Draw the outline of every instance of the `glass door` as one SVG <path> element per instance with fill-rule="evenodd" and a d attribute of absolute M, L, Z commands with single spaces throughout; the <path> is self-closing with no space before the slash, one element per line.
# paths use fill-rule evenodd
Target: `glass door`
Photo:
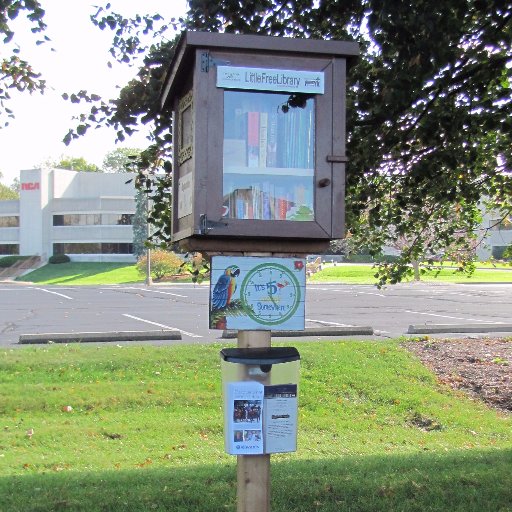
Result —
<path fill-rule="evenodd" d="M 315 105 L 313 95 L 267 92 L 251 92 L 224 90 L 223 186 L 223 217 L 229 219 L 315 221 L 314 189 Z"/>

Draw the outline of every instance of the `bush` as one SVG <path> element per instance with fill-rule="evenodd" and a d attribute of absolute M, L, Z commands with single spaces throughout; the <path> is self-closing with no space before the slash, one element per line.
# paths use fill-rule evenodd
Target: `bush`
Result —
<path fill-rule="evenodd" d="M 511 261 L 512 259 L 512 245 L 508 245 L 510 246 L 504 248 L 502 255 L 502 258 L 505 260 Z"/>
<path fill-rule="evenodd" d="M 0 257 L 0 268 L 6 268 L 10 267 L 18 261 L 21 260 L 30 258 L 30 256 L 29 256 L 8 255 L 10 256 Z"/>
<path fill-rule="evenodd" d="M 52 255 L 48 260 L 50 264 L 57 264 L 66 263 L 70 262 L 70 257 L 64 254 L 59 254 L 57 255 Z"/>
<path fill-rule="evenodd" d="M 151 276 L 155 279 L 161 279 L 166 276 L 174 275 L 180 272 L 183 261 L 180 257 L 173 252 L 161 250 L 150 250 L 151 257 L 150 261 L 151 271 Z M 137 270 L 144 275 L 146 274 L 147 260 L 147 255 L 145 255 L 139 259 L 137 263 Z"/>

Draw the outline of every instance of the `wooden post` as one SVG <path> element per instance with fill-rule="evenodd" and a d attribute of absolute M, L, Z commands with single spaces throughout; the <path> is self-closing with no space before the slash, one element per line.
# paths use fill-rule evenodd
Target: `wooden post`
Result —
<path fill-rule="evenodd" d="M 237 512 L 270 512 L 270 455 L 239 455 L 237 458 Z M 271 331 L 238 331 L 238 348 L 246 348 L 271 347 Z"/>

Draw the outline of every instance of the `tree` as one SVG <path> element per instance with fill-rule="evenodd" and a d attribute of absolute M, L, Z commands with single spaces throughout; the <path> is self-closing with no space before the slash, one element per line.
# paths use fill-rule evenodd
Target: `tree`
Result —
<path fill-rule="evenodd" d="M 22 92 L 43 92 L 46 85 L 40 74 L 25 60 L 21 56 L 21 51 L 15 40 L 15 34 L 12 28 L 12 21 L 24 13 L 32 26 L 31 31 L 35 34 L 43 37 L 35 40 L 35 44 L 42 44 L 50 39 L 42 34 L 46 28 L 44 21 L 44 11 L 37 0 L 0 0 L 0 35 L 3 39 L 4 51 L 0 59 L 0 127 L 8 125 L 8 120 L 14 117 L 14 112 L 7 107 L 10 97 L 10 91 L 15 90 Z"/>
<path fill-rule="evenodd" d="M 149 256 L 151 260 L 150 265 L 152 278 L 159 280 L 167 276 L 175 275 L 179 273 L 183 264 L 183 260 L 172 251 L 158 250 L 149 252 Z M 136 266 L 138 271 L 142 274 L 146 274 L 147 270 L 147 261 L 148 253 L 139 259 Z"/>
<path fill-rule="evenodd" d="M 399 281 L 408 270 L 409 264 L 425 252 L 435 253 L 453 244 L 467 243 L 461 233 L 474 231 L 478 221 L 478 205 L 485 197 L 502 211 L 512 212 L 512 87 L 512 2 L 508 0 L 417 0 L 386 2 L 379 0 L 308 0 L 280 1 L 190 0 L 190 11 L 184 26 L 195 29 L 284 36 L 355 40 L 360 44 L 361 56 L 348 75 L 347 123 L 348 127 L 347 227 L 353 240 L 368 247 L 374 257 L 394 238 L 405 236 L 413 241 L 405 248 L 396 262 L 381 267 L 379 275 L 380 284 Z M 113 126 L 121 139 L 133 132 L 139 123 L 154 123 L 153 144 L 141 160 L 141 170 L 162 158 L 167 174 L 164 179 L 156 178 L 155 196 L 160 209 L 153 213 L 160 225 L 160 238 L 170 235 L 168 221 L 171 204 L 167 187 L 171 178 L 171 115 L 158 109 L 158 91 L 173 53 L 172 40 L 143 50 L 132 35 L 151 28 L 147 21 L 157 17 L 140 17 L 129 20 L 101 11 L 96 18 L 97 26 L 115 31 L 113 54 L 120 60 L 132 61 L 141 49 L 145 56 L 137 78 L 122 89 L 118 99 L 95 104 L 79 126 L 68 134 L 69 140 L 96 124 Z M 455 208 L 459 213 L 455 221 L 450 214 Z M 82 100 L 92 101 L 85 93 Z"/>
<path fill-rule="evenodd" d="M 0 184 L 0 200 L 14 200 L 19 199 L 19 194 L 12 186 L 10 187 L 1 183 Z M 1 180 L 3 176 L 2 172 L 0 172 L 0 180 Z"/>
<path fill-rule="evenodd" d="M 138 157 L 142 151 L 141 149 L 129 148 L 116 148 L 105 155 L 102 166 L 102 171 L 108 173 L 121 173 L 132 172 L 133 161 L 134 157 Z"/>
<path fill-rule="evenodd" d="M 91 172 L 103 172 L 97 165 L 88 162 L 82 157 L 65 157 L 60 160 L 60 162 L 51 165 L 58 168 L 76 171 Z"/>
<path fill-rule="evenodd" d="M 20 180 L 18 176 L 14 178 L 12 183 L 10 187 L 19 197 L 20 188 L 21 188 L 20 184 Z"/>

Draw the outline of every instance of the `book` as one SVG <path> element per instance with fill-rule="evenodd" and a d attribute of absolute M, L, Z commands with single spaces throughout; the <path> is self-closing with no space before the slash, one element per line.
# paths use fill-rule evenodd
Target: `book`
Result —
<path fill-rule="evenodd" d="M 259 123 L 260 112 L 248 112 L 247 115 L 247 167 L 258 167 L 260 155 L 259 154 L 259 140 L 260 136 Z"/>
<path fill-rule="evenodd" d="M 277 136 L 278 116 L 277 112 L 270 112 L 268 116 L 268 124 L 267 147 L 267 158 L 266 167 L 277 167 Z"/>
<path fill-rule="evenodd" d="M 268 112 L 260 112 L 259 133 L 259 167 L 267 167 L 267 155 L 268 133 L 267 135 L 268 127 Z"/>
<path fill-rule="evenodd" d="M 271 220 L 270 195 L 270 182 L 264 182 L 262 188 L 262 214 L 261 218 L 264 220 Z"/>

